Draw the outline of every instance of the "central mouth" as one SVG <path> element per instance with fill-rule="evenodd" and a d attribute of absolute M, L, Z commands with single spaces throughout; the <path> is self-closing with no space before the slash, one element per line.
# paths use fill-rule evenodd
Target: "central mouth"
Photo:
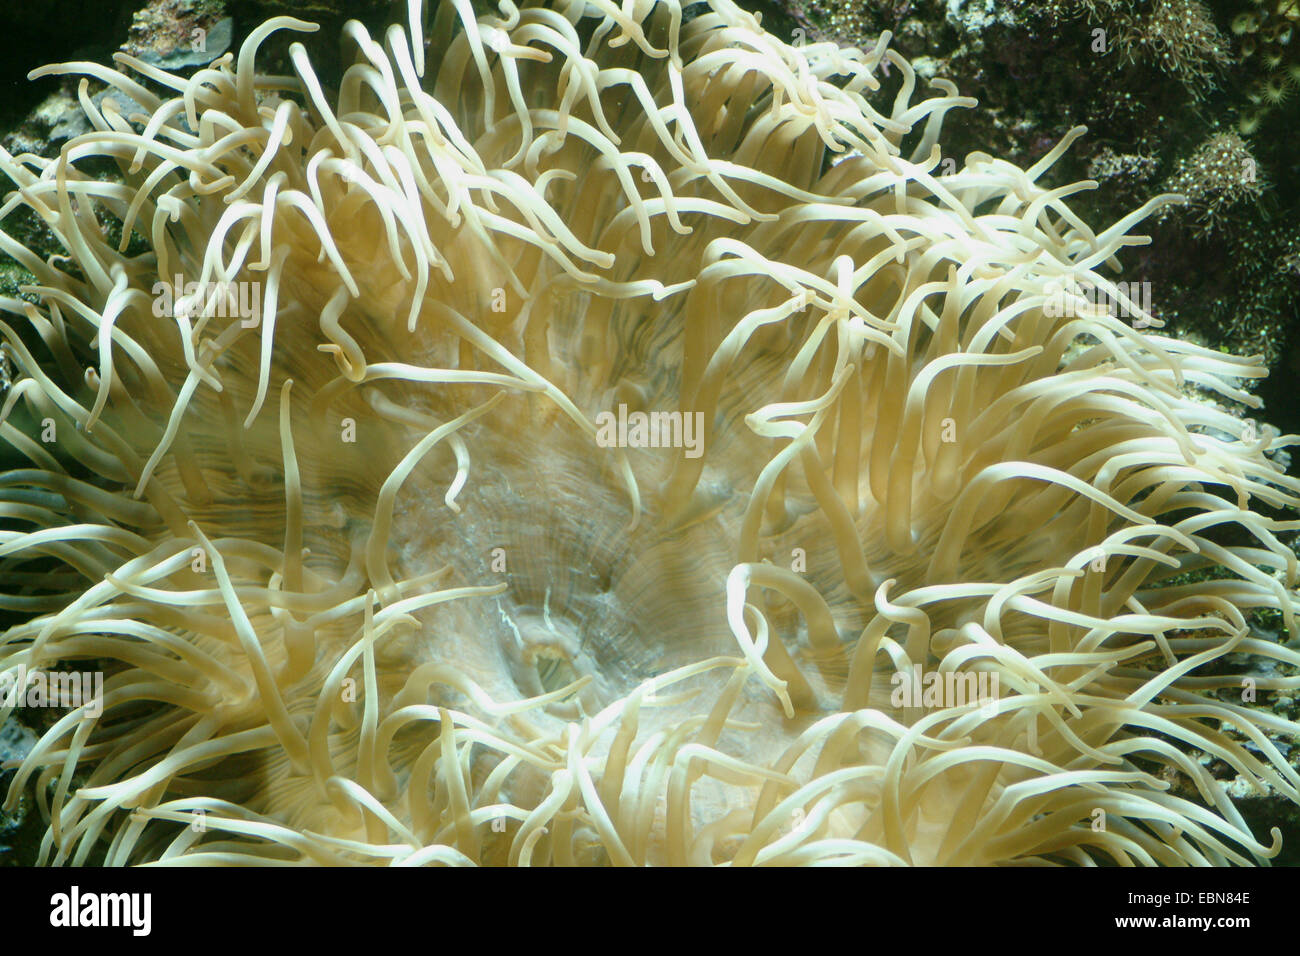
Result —
<path fill-rule="evenodd" d="M 504 589 L 485 599 L 441 605 L 424 615 L 426 646 L 410 648 L 417 661 L 441 659 L 461 668 L 497 702 L 506 703 L 575 687 L 570 694 L 547 705 L 546 711 L 563 720 L 591 716 L 666 672 L 709 658 L 737 653 L 722 606 L 726 577 L 733 562 L 722 514 L 688 528 L 671 527 L 655 509 L 655 477 L 681 449 L 647 449 L 631 459 L 648 510 L 631 529 L 628 495 L 604 451 L 587 435 L 523 404 L 537 400 L 520 396 L 503 404 L 462 433 L 468 450 L 469 473 L 451 509 L 443 498 L 456 477 L 457 459 L 450 449 L 432 452 L 408 478 L 395 503 L 387 550 L 394 579 L 411 579 L 449 567 L 443 582 Z M 538 424 L 519 428 L 524 414 Z"/>

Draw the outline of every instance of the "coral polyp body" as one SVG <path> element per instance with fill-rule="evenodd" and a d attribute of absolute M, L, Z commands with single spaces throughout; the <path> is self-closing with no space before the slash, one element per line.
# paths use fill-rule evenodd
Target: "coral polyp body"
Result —
<path fill-rule="evenodd" d="M 0 247 L 37 276 L 28 301 L 4 300 L 3 345 L 18 371 L 3 404 L 0 438 L 31 461 L 1 481 L 0 579 L 29 619 L 5 633 L 0 665 L 8 674 L 104 662 L 103 706 L 74 708 L 49 729 L 15 775 L 10 803 L 34 780 L 49 817 L 45 861 L 165 862 L 742 864 L 1256 863 L 1272 856 L 1190 750 L 1215 755 L 1248 781 L 1300 801 L 1300 779 L 1266 736 L 1300 729 L 1235 701 L 1246 675 L 1263 691 L 1300 684 L 1258 663 L 1300 664 L 1295 651 L 1250 631 L 1244 611 L 1276 608 L 1294 637 L 1296 560 L 1254 502 L 1292 508 L 1300 486 L 1268 457 L 1285 439 L 1243 431 L 1228 406 L 1258 404 L 1241 383 L 1264 374 L 1255 363 L 1156 334 L 1151 317 L 1103 272 L 1165 196 L 1099 233 L 1068 210 L 1069 187 L 1039 182 L 1079 130 L 1028 171 L 979 153 L 943 163 L 944 114 L 976 105 L 943 81 L 923 100 L 908 62 L 891 51 L 786 44 L 726 0 L 700 5 L 551 1 L 474 16 L 464 3 L 411 9 L 380 41 L 348 24 L 355 62 L 330 96 L 295 43 L 292 78 L 256 73 L 257 49 L 272 32 L 313 29 L 289 17 L 270 20 L 231 56 L 183 81 L 119 54 L 135 77 L 86 63 L 50 68 L 108 81 L 144 112 L 81 101 L 93 128 L 51 160 L 0 153 L 0 167 L 17 185 L 0 215 L 31 209 L 67 248 L 46 262 L 1 232 Z M 1199 803 L 1169 792 L 1169 771 L 1190 780 Z M 107 157 L 121 178 L 100 180 L 86 168 Z"/>

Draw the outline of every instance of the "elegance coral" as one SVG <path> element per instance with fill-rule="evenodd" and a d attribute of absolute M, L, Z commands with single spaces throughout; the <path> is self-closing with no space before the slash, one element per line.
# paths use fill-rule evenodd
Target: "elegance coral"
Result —
<path fill-rule="evenodd" d="M 553 0 L 475 17 L 467 3 L 411 4 L 382 47 L 355 21 L 344 28 L 356 59 L 329 100 L 299 44 L 290 49 L 297 77 L 258 75 L 253 60 L 272 31 L 314 29 L 289 17 L 269 20 L 240 49 L 183 81 L 119 53 L 117 61 L 174 97 L 92 62 L 44 69 L 103 80 L 142 107 L 135 115 L 80 97 L 93 128 L 51 160 L 0 153 L 0 167 L 18 186 L 0 212 L 32 209 L 68 249 L 47 263 L 3 233 L 0 245 L 38 278 L 0 330 L 17 371 L 0 413 L 0 437 L 32 462 L 0 479 L 0 582 L 29 620 L 4 634 L 0 670 L 108 661 L 101 713 L 74 707 L 48 730 L 15 776 L 10 803 L 34 780 L 49 821 L 45 861 L 167 862 L 466 863 L 1253 863 L 1278 852 L 1256 839 L 1194 750 L 1218 757 L 1248 781 L 1300 801 L 1300 778 L 1267 737 L 1300 727 L 1233 701 L 1247 677 L 1261 690 L 1300 685 L 1257 667 L 1300 655 L 1249 630 L 1242 609 L 1279 608 L 1294 638 L 1297 560 L 1275 534 L 1292 526 L 1250 508 L 1296 506 L 1299 487 L 1267 455 L 1288 442 L 1269 429 L 1242 437 L 1240 420 L 1204 396 L 1256 406 L 1239 381 L 1264 375 L 1256 363 L 1155 334 L 1130 295 L 1100 274 L 1164 197 L 1096 233 L 1065 202 L 1090 184 L 1039 185 L 1079 129 L 1027 171 L 981 153 L 944 163 L 939 143 L 945 113 L 975 105 L 945 81 L 918 103 L 911 66 L 894 52 L 784 43 L 727 0 L 682 8 L 676 0 Z M 1187 775 L 1205 806 L 1171 795 L 1164 768 Z M 887 106 L 876 74 L 887 61 L 900 88 Z M 1097 306 L 1088 289 L 1102 290 L 1139 322 Z M 120 183 L 82 168 L 109 158 Z M 116 248 L 101 223 L 121 221 Z"/>

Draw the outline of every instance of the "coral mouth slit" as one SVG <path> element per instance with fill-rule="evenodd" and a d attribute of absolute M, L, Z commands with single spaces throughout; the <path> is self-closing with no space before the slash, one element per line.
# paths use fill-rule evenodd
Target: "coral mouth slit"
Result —
<path fill-rule="evenodd" d="M 238 53 L 181 80 L 120 54 L 125 73 L 81 62 L 36 71 L 87 76 L 127 94 L 143 111 L 130 116 L 81 96 L 91 128 L 51 159 L 0 152 L 0 170 L 16 184 L 0 214 L 34 213 L 66 247 L 66 269 L 0 231 L 0 247 L 35 275 L 26 300 L 0 299 L 0 340 L 14 373 L 0 403 L 0 440 L 29 463 L 0 479 L 0 594 L 28 616 L 0 637 L 0 674 L 105 661 L 104 699 L 61 714 L 18 768 L 7 805 L 34 787 L 48 821 L 41 863 L 532 865 L 1267 864 L 1281 837 L 1255 835 L 1197 753 L 1222 761 L 1249 785 L 1300 802 L 1300 777 L 1271 740 L 1300 730 L 1240 696 L 1297 688 L 1300 653 L 1249 625 L 1252 609 L 1278 610 L 1294 643 L 1299 571 L 1286 543 L 1300 488 L 1271 458 L 1294 438 L 1242 432 L 1233 408 L 1259 406 L 1242 383 L 1265 375 L 1256 358 L 1220 354 L 1165 335 L 1114 278 L 1133 228 L 1178 197 L 1160 196 L 1109 228 L 1094 231 L 1065 202 L 1082 185 L 1046 185 L 1078 128 L 1027 171 L 982 152 L 941 163 L 944 115 L 978 105 L 941 79 L 928 98 L 886 37 L 870 51 L 783 42 L 729 0 L 707 0 L 688 21 L 678 0 L 538 0 L 475 15 L 465 3 L 412 1 L 381 38 L 352 21 L 343 30 L 355 60 L 330 98 L 301 43 L 291 45 L 292 77 L 257 73 L 258 47 L 275 32 L 310 33 L 314 25 L 280 16 L 256 29 Z M 1132 315 L 1100 310 L 1082 290 L 1103 289 Z M 121 222 L 121 246 L 106 241 L 100 217 Z"/>

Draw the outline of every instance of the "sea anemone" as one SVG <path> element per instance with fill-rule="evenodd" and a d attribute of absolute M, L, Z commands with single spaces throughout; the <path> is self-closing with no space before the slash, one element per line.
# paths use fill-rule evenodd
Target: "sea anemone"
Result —
<path fill-rule="evenodd" d="M 1106 230 L 1092 231 L 1065 203 L 1092 183 L 1040 185 L 1079 129 L 1026 171 L 982 153 L 942 162 L 943 115 L 975 104 L 946 81 L 917 103 L 915 73 L 882 39 L 871 51 L 783 43 L 729 0 L 550 0 L 479 15 L 453 0 L 428 13 L 414 0 L 380 45 L 355 21 L 343 30 L 356 58 L 330 97 L 295 43 L 292 77 L 256 73 L 258 47 L 275 31 L 314 28 L 280 16 L 187 80 L 118 54 L 139 79 L 89 62 L 45 68 L 104 81 L 139 106 L 122 110 L 78 90 L 92 128 L 50 160 L 0 152 L 0 169 L 17 184 L 0 217 L 30 209 L 67 249 L 46 262 L 3 232 L 0 247 L 36 276 L 0 331 L 16 371 L 0 411 L 0 438 L 31 463 L 0 478 L 3 605 L 26 616 L 0 641 L 0 673 L 103 667 L 104 696 L 59 716 L 16 772 L 8 804 L 33 785 L 48 823 L 45 862 L 160 862 L 757 864 L 1264 863 L 1280 846 L 1258 841 L 1197 753 L 1217 759 L 1250 784 L 1300 801 L 1300 779 L 1269 738 L 1300 727 L 1247 705 L 1250 691 L 1300 687 L 1298 654 L 1249 626 L 1248 611 L 1271 608 L 1295 638 L 1297 560 L 1276 535 L 1293 526 L 1258 509 L 1294 507 L 1300 488 L 1268 455 L 1289 442 L 1271 429 L 1245 430 L 1229 406 L 1258 406 L 1242 382 L 1265 374 L 1257 363 L 1160 335 L 1130 287 L 1103 276 L 1139 221 L 1176 197 L 1160 197 Z"/>

